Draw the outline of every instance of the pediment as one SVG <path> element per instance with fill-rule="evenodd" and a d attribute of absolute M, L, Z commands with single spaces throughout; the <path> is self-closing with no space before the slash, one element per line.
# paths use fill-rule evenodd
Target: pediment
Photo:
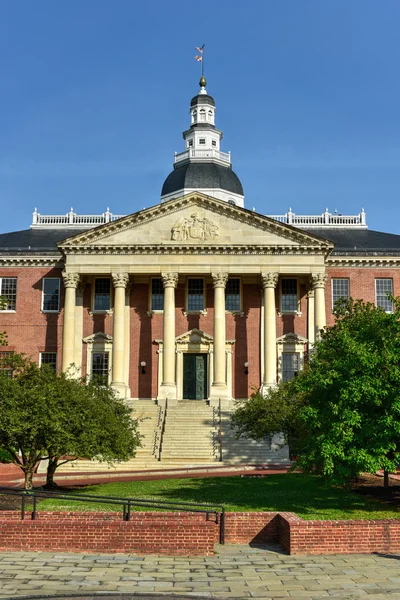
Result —
<path fill-rule="evenodd" d="M 112 343 L 113 338 L 110 335 L 103 332 L 97 332 L 95 333 L 90 335 L 84 338 L 83 337 L 83 342 L 87 344 L 95 344 L 108 343 Z"/>
<path fill-rule="evenodd" d="M 295 345 L 299 344 L 300 345 L 308 343 L 308 339 L 298 334 L 290 332 L 277 338 L 276 342 L 278 343 L 276 344 L 290 344 Z"/>
<path fill-rule="evenodd" d="M 187 332 L 176 337 L 176 342 L 179 343 L 204 344 L 208 344 L 213 343 L 213 336 L 202 331 L 196 328 L 194 328 Z"/>
<path fill-rule="evenodd" d="M 261 214 L 231 205 L 224 201 L 215 199 L 199 193 L 187 195 L 141 211 L 66 239 L 58 245 L 65 252 L 87 248 L 98 248 L 103 251 L 120 249 L 162 247 L 169 248 L 173 251 L 178 248 L 240 246 L 284 247 L 290 250 L 300 246 L 328 251 L 334 247 L 332 243 L 319 237 L 274 220 Z"/>

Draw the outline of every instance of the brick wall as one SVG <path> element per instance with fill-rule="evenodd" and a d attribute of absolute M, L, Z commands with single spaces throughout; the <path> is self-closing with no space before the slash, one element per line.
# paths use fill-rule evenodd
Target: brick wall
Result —
<path fill-rule="evenodd" d="M 30 514 L 27 510 L 26 520 L 20 521 L 20 511 L 0 511 L 0 550 L 24 551 L 43 550 L 94 552 L 118 552 L 146 554 L 193 555 L 213 555 L 215 543 L 219 542 L 219 527 L 212 516 L 207 520 L 204 515 L 192 513 L 133 513 L 129 522 L 122 521 L 121 513 L 77 512 L 39 512 L 36 521 L 30 520 Z M 262 512 L 250 513 L 226 513 L 225 542 L 233 544 L 266 543 L 279 543 L 288 553 L 309 555 L 324 554 L 371 553 L 375 552 L 400 553 L 400 519 L 368 521 L 364 520 L 340 521 L 306 521 L 291 513 Z"/>
<path fill-rule="evenodd" d="M 20 513 L 16 511 L 1 511 L 0 516 L 0 550 L 29 551 L 53 550 L 58 551 L 154 554 L 181 555 L 212 555 L 214 551 L 216 524 L 212 519 L 207 521 L 204 515 L 185 513 L 162 514 L 158 513 L 134 513 L 130 522 L 121 521 L 121 515 L 100 513 L 39 513 L 37 520 L 20 520 Z"/>
<path fill-rule="evenodd" d="M 18 276 L 17 313 L 0 313 L 0 331 L 7 330 L 10 348 L 28 354 L 35 360 L 39 360 L 39 353 L 45 351 L 58 351 L 58 365 L 61 366 L 61 348 L 63 317 L 63 310 L 58 314 L 41 312 L 42 277 L 61 277 L 61 269 L 25 267 L 4 268 L 0 268 L 0 277 Z M 157 397 L 158 346 L 153 340 L 162 338 L 162 314 L 148 315 L 149 305 L 149 285 L 145 283 L 134 283 L 130 293 L 130 317 L 131 321 L 130 354 L 130 384 L 132 396 L 142 398 Z M 226 337 L 237 341 L 232 347 L 233 385 L 233 397 L 244 398 L 260 385 L 260 339 L 261 297 L 259 284 L 244 284 L 242 302 L 243 316 L 226 314 Z M 350 293 L 352 297 L 375 302 L 375 277 L 393 278 L 394 295 L 400 295 L 400 280 L 397 269 L 341 268 L 331 267 L 327 269 L 328 279 L 325 292 L 327 324 L 332 325 L 334 321 L 332 313 L 331 281 L 333 277 L 348 277 L 350 281 Z M 185 301 L 185 285 L 182 281 L 176 289 L 176 335 L 180 335 L 193 328 L 198 328 L 212 335 L 213 331 L 214 291 L 212 285 L 206 285 L 206 297 L 207 315 L 184 315 Z M 304 276 L 300 285 L 300 303 L 301 315 L 277 315 L 277 336 L 292 332 L 307 337 L 307 297 Z M 86 286 L 83 301 L 83 338 L 99 331 L 112 335 L 112 315 L 90 315 L 92 300 L 92 284 Z M 82 373 L 86 375 L 86 345 L 82 343 Z M 145 375 L 140 374 L 139 363 L 144 360 L 147 364 Z M 244 364 L 247 360 L 250 364 L 248 376 L 244 375 Z M 61 308 L 64 300 L 64 292 L 61 284 Z M 279 294 L 277 293 L 276 306 L 279 311 Z"/>

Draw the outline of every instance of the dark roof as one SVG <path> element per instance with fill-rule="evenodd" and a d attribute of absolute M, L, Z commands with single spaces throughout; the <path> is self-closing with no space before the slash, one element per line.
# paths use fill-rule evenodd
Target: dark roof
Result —
<path fill-rule="evenodd" d="M 315 228 L 305 229 L 301 229 L 309 233 L 317 235 L 335 243 L 335 247 L 332 253 L 333 255 L 348 254 L 359 255 L 366 254 L 375 255 L 373 254 L 387 255 L 400 254 L 400 235 L 393 234 L 364 229 L 356 230 L 358 229 Z"/>
<path fill-rule="evenodd" d="M 213 106 L 215 106 L 215 102 L 214 98 L 207 94 L 198 94 L 197 96 L 193 97 L 190 103 L 190 107 L 203 104 L 209 104 Z"/>
<path fill-rule="evenodd" d="M 7 233 L 0 234 L 0 254 L 9 253 L 15 254 L 19 252 L 24 254 L 29 253 L 58 253 L 57 247 L 57 243 L 67 238 L 87 230 L 80 228 L 72 229 L 66 228 L 55 229 L 47 228 L 39 229 L 30 229 Z"/>
<path fill-rule="evenodd" d="M 162 188 L 161 196 L 167 195 L 183 189 L 222 189 L 239 195 L 243 195 L 243 190 L 242 185 L 239 179 L 232 169 L 212 162 L 200 162 L 196 163 L 187 163 L 174 169 L 166 179 Z"/>
<path fill-rule="evenodd" d="M 335 243 L 335 247 L 332 253 L 334 255 L 400 255 L 400 235 L 368 230 L 323 228 L 300 229 Z M 57 243 L 87 230 L 87 228 L 60 229 L 38 228 L 0 234 L 0 254 L 58 254 Z M 237 179 L 236 175 L 230 170 L 224 167 L 213 165 L 231 173 Z M 199 166 L 203 163 L 193 163 L 189 166 Z M 185 167 L 181 167 L 172 173 L 180 172 Z M 190 181 L 187 186 L 191 186 Z"/>

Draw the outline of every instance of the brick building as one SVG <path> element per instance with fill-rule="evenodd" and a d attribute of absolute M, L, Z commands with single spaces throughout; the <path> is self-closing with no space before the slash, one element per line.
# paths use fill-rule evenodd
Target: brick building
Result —
<path fill-rule="evenodd" d="M 333 322 L 332 306 L 340 296 L 362 298 L 392 310 L 386 291 L 399 295 L 400 236 L 368 230 L 365 212 L 350 217 L 327 212 L 317 216 L 299 216 L 290 211 L 284 215 L 266 216 L 244 208 L 243 188 L 231 165 L 231 155 L 220 151 L 221 132 L 215 128 L 215 101 L 207 94 L 203 78 L 199 93 L 190 103 L 191 125 L 184 133 L 185 151 L 175 155 L 174 168 L 162 187 L 161 203 L 128 216 L 114 215 L 108 210 L 101 215 L 78 216 L 72 211 L 62 216 L 46 216 L 34 211 L 31 229 L 0 234 L 0 294 L 9 301 L 0 314 L 0 331 L 7 331 L 9 344 L 2 352 L 24 352 L 40 363 L 51 363 L 61 371 L 73 364 L 84 377 L 96 375 L 107 379 L 138 414 L 148 417 L 141 425 L 146 440 L 136 459 L 118 468 L 197 463 L 281 461 L 287 459 L 287 449 L 280 447 L 278 438 L 258 443 L 234 439 L 228 423 L 234 400 L 245 400 L 255 388 L 267 388 L 280 380 L 293 377 L 322 327 Z"/>

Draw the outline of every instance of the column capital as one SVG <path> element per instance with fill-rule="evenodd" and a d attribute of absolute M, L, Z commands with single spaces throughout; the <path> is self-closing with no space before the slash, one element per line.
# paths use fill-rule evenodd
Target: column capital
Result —
<path fill-rule="evenodd" d="M 216 288 L 225 288 L 228 278 L 228 273 L 222 272 L 218 272 L 220 273 L 212 273 L 211 275 L 213 282 L 213 287 Z"/>
<path fill-rule="evenodd" d="M 318 288 L 324 288 L 327 280 L 327 275 L 324 273 L 315 273 L 317 274 L 312 274 L 310 278 L 310 284 L 313 290 L 317 289 Z"/>
<path fill-rule="evenodd" d="M 164 288 L 170 287 L 175 288 L 177 287 L 178 279 L 178 273 L 176 272 L 168 272 L 166 273 L 161 273 L 161 277 L 163 284 Z"/>
<path fill-rule="evenodd" d="M 276 288 L 278 281 L 278 277 L 279 277 L 278 273 L 274 272 L 271 272 L 267 273 L 262 273 L 261 276 L 261 280 L 263 289 L 268 288 Z"/>
<path fill-rule="evenodd" d="M 128 284 L 129 280 L 129 274 L 127 273 L 112 273 L 111 275 L 113 283 L 114 288 L 126 288 Z"/>
<path fill-rule="evenodd" d="M 77 289 L 77 296 L 83 296 L 85 290 L 87 285 L 87 283 L 81 280 L 78 282 Z"/>
<path fill-rule="evenodd" d="M 78 285 L 80 281 L 80 275 L 77 273 L 72 273 L 63 271 L 62 274 L 65 289 L 66 288 L 73 288 L 77 289 Z"/>

